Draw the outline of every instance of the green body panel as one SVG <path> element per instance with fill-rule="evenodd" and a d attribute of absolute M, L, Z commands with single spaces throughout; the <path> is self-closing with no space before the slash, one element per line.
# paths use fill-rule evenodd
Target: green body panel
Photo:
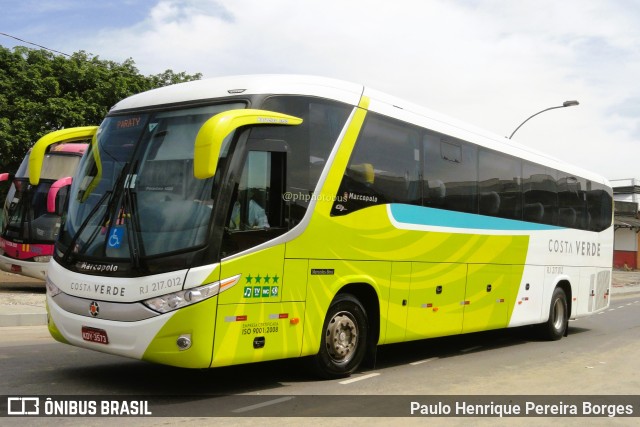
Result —
<path fill-rule="evenodd" d="M 320 345 L 323 325 L 328 308 L 335 295 L 346 285 L 356 284 L 370 287 L 377 294 L 380 305 L 380 313 L 370 313 L 368 318 L 377 317 L 384 312 L 384 318 L 382 324 L 386 324 L 386 315 L 388 311 L 388 298 L 390 286 L 391 263 L 383 261 L 316 260 L 310 260 L 307 287 L 306 317 L 302 355 L 311 355 L 317 353 Z M 384 334 L 379 340 L 384 341 Z"/>
<path fill-rule="evenodd" d="M 412 263 L 412 270 L 411 285 L 408 309 L 409 313 L 408 317 L 406 340 L 455 334 L 460 333 L 462 329 L 467 266 L 466 264 L 458 264 L 440 263 L 436 264 L 424 263 Z"/>
<path fill-rule="evenodd" d="M 309 261 L 305 259 L 286 259 L 284 266 L 282 296 L 282 301 L 305 301 L 307 294 L 307 275 L 309 271 Z"/>
<path fill-rule="evenodd" d="M 49 313 L 49 310 L 48 303 L 46 303 L 47 317 L 47 322 L 48 330 L 51 336 L 57 341 L 65 344 L 69 344 L 69 343 L 66 338 L 62 335 L 57 327 L 54 322 Z"/>
<path fill-rule="evenodd" d="M 407 262 L 392 262 L 391 281 L 387 314 L 386 334 L 385 341 L 379 344 L 401 342 L 405 340 L 406 333 L 408 309 L 407 304 L 409 300 L 409 296 L 411 281 L 411 263 Z"/>
<path fill-rule="evenodd" d="M 304 302 L 270 303 L 257 303 L 230 304 L 219 306 L 213 356 L 210 367 L 215 367 L 279 359 L 299 356 L 301 347 L 304 321 Z M 256 340 L 264 342 L 262 347 L 255 347 Z"/>
<path fill-rule="evenodd" d="M 219 299 L 219 305 L 246 303 L 255 303 L 262 302 L 269 303 L 281 301 L 284 282 L 283 272 L 285 247 L 283 244 L 225 261 L 221 265 L 221 278 L 226 278 L 241 274 L 239 283 L 221 293 Z"/>
<path fill-rule="evenodd" d="M 210 365 L 212 350 L 212 338 L 214 334 L 217 303 L 217 296 L 176 311 L 156 335 L 142 357 L 143 360 L 175 366 L 191 368 L 204 368 Z M 176 343 L 179 336 L 189 334 L 193 345 L 188 350 L 180 350 Z"/>
<path fill-rule="evenodd" d="M 524 265 L 503 265 L 482 264 L 478 265 L 469 265 L 467 283 L 466 302 L 464 316 L 463 333 L 507 327 L 508 323 L 516 301 Z"/>

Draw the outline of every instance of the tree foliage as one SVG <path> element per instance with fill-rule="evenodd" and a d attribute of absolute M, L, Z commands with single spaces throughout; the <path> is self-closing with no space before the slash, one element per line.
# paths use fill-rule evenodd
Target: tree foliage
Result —
<path fill-rule="evenodd" d="M 171 70 L 155 75 L 145 76 L 139 73 L 132 58 L 121 63 L 105 60 L 82 51 L 75 53 L 70 57 L 54 54 L 45 50 L 35 50 L 19 46 L 10 50 L 0 45 L 0 172 L 15 172 L 26 152 L 40 137 L 49 132 L 64 128 L 99 124 L 112 106 L 125 97 L 154 88 L 181 82 L 200 79 L 202 74 L 189 75 L 183 72 L 175 73 Z"/>

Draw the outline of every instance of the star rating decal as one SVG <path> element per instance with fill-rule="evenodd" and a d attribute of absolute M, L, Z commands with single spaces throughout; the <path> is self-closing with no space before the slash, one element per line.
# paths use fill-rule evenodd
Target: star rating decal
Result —
<path fill-rule="evenodd" d="M 245 276 L 244 298 L 262 298 L 279 297 L 279 281 L 280 277 L 276 274 L 272 275 L 268 274 L 263 275 L 259 274 L 253 275 L 249 274 Z"/>
<path fill-rule="evenodd" d="M 276 284 L 278 283 L 280 279 L 278 275 L 270 276 L 268 274 L 264 276 L 259 275 L 253 276 L 250 274 L 245 277 L 245 279 L 247 284 L 253 284 L 251 283 L 260 284 L 263 280 L 265 284 L 269 284 L 270 282 Z"/>

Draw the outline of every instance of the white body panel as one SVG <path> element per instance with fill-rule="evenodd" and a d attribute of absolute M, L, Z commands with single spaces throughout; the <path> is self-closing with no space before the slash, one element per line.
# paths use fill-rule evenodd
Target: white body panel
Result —
<path fill-rule="evenodd" d="M 145 351 L 158 332 L 175 313 L 174 312 L 135 322 L 135 333 L 132 333 L 132 325 L 128 322 L 120 322 L 93 318 L 70 313 L 61 309 L 53 300 L 50 295 L 47 295 L 47 303 L 49 315 L 64 338 L 73 345 L 98 351 L 105 351 L 109 353 L 137 359 L 141 359 Z M 108 348 L 103 344 L 85 341 L 82 336 L 82 326 L 100 329 L 107 331 L 109 341 Z M 90 303 L 87 302 L 87 309 Z"/>
<path fill-rule="evenodd" d="M 0 255 L 0 270 L 16 273 L 12 270 L 12 266 L 19 266 L 21 270 L 20 274 L 38 279 L 45 279 L 48 267 L 48 262 L 36 262 L 19 260 Z"/>

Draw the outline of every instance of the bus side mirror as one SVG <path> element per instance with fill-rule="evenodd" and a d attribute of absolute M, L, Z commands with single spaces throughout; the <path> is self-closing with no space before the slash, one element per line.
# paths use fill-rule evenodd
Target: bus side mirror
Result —
<path fill-rule="evenodd" d="M 48 192 L 47 199 L 47 213 L 56 213 L 56 201 L 58 193 L 61 189 L 67 186 L 71 185 L 73 180 L 72 177 L 66 177 L 58 180 L 53 183 Z"/>
<path fill-rule="evenodd" d="M 243 126 L 254 125 L 300 125 L 303 120 L 296 117 L 276 112 L 252 109 L 239 109 L 226 111 L 213 116 L 202 125 L 195 139 L 194 154 L 194 177 L 198 179 L 206 179 L 214 176 L 224 140 L 235 130 Z"/>
<path fill-rule="evenodd" d="M 7 181 L 11 180 L 11 175 L 8 173 L 1 173 L 0 176 L 0 182 Z"/>
<path fill-rule="evenodd" d="M 45 135 L 38 140 L 33 147 L 30 154 L 28 168 L 30 185 L 36 185 L 39 183 L 42 171 L 42 167 L 47 148 L 53 144 L 64 142 L 69 142 L 85 140 L 94 137 L 98 128 L 97 126 L 88 126 L 84 127 L 79 127 L 64 129 L 52 132 Z"/>

